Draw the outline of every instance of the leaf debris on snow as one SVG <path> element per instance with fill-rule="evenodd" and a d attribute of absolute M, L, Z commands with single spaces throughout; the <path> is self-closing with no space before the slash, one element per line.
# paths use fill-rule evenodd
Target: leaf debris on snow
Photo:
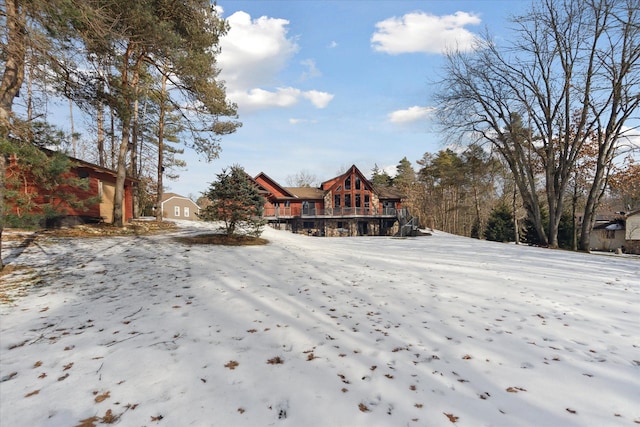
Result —
<path fill-rule="evenodd" d="M 239 367 L 239 363 L 237 361 L 233 360 L 230 361 L 223 366 L 227 368 L 233 371 L 238 365 Z"/>
<path fill-rule="evenodd" d="M 284 364 L 284 360 L 279 356 L 277 356 L 272 358 L 267 361 L 267 364 L 275 365 L 280 364 Z"/>
<path fill-rule="evenodd" d="M 628 303 L 638 297 L 637 264 L 626 259 L 495 244 L 436 233 L 432 238 L 399 240 L 366 237 L 355 239 L 308 239 L 286 232 L 265 230 L 272 244 L 253 248 L 237 247 L 189 246 L 188 255 L 180 243 L 162 236 L 53 241 L 26 250 L 16 261 L 29 264 L 41 282 L 11 293 L 2 306 L 0 369 L 2 376 L 0 425 L 65 424 L 62 413 L 49 410 L 38 399 L 63 408 L 77 392 L 92 397 L 72 404 L 85 415 L 100 405 L 135 399 L 153 412 L 133 411 L 137 404 L 119 406 L 124 412 L 107 411 L 86 420 L 86 427 L 100 424 L 147 425 L 176 419 L 187 425 L 214 418 L 222 425 L 266 425 L 284 417 L 293 425 L 322 425 L 329 413 L 352 425 L 362 412 L 385 414 L 389 425 L 405 425 L 439 417 L 461 425 L 470 404 L 486 409 L 473 415 L 485 424 L 504 425 L 516 392 L 533 399 L 518 399 L 518 418 L 529 424 L 559 425 L 569 412 L 579 423 L 591 412 L 613 426 L 639 422 L 631 397 L 639 391 L 634 385 L 615 387 L 608 379 L 632 376 L 639 365 L 632 324 L 639 314 L 638 307 Z M 551 402 L 588 388 L 591 393 L 557 408 Z M 212 365 L 232 370 L 240 365 L 234 358 L 244 364 L 220 382 Z M 266 369 L 263 364 L 284 364 L 282 355 L 266 359 L 279 352 L 287 354 L 287 368 Z M 280 395 L 267 420 L 263 402 L 273 401 L 274 389 Z M 562 366 L 563 383 L 555 382 L 556 366 Z M 434 381 L 423 382 L 430 372 Z M 206 223 L 188 227 L 207 228 Z"/>

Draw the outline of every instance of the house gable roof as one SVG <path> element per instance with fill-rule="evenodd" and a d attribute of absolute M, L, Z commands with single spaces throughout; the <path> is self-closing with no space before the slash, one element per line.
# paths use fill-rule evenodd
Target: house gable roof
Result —
<path fill-rule="evenodd" d="M 295 198 L 309 200 L 319 200 L 323 199 L 325 193 L 322 189 L 318 188 L 310 187 L 287 187 L 286 189 L 289 193 L 293 194 Z"/>
<path fill-rule="evenodd" d="M 398 200 L 402 200 L 403 196 L 396 188 L 390 187 L 381 187 L 377 186 L 374 187 L 375 191 L 380 199 L 386 200 L 391 199 Z"/>
<path fill-rule="evenodd" d="M 275 197 L 278 198 L 291 198 L 296 196 L 290 192 L 284 187 L 280 186 L 278 183 L 263 172 L 260 172 L 253 180 L 258 186 Z"/>
<path fill-rule="evenodd" d="M 117 172 L 111 169 L 94 164 L 87 161 L 76 158 L 63 153 L 72 163 L 72 168 L 85 168 L 90 169 L 96 172 L 102 173 L 110 176 L 117 179 Z M 57 151 L 53 150 L 47 149 L 45 148 L 40 149 L 48 155 L 51 155 Z M 125 176 L 127 181 L 139 182 L 139 180 L 129 176 Z"/>
<path fill-rule="evenodd" d="M 346 172 L 340 175 L 322 183 L 321 188 L 325 191 L 335 191 L 337 187 L 344 184 L 344 182 L 348 177 L 353 176 L 360 178 L 361 182 L 364 186 L 364 188 L 374 192 L 375 190 L 372 185 L 369 181 L 355 165 L 352 165 Z"/>
<path fill-rule="evenodd" d="M 193 201 L 187 197 L 182 196 L 178 194 L 168 192 L 170 193 L 163 193 L 162 200 L 162 204 L 163 204 L 171 200 L 175 200 L 177 199 L 181 200 L 185 202 L 188 202 L 199 208 L 199 206 Z"/>

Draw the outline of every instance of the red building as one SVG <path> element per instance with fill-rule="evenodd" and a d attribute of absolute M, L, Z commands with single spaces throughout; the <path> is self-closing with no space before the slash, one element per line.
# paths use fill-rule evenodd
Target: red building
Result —
<path fill-rule="evenodd" d="M 254 179 L 261 189 L 267 201 L 264 208 L 264 218 L 274 227 L 289 229 L 293 232 L 319 236 L 397 235 L 408 219 L 406 210 L 402 208 L 402 196 L 392 188 L 375 188 L 354 164 L 347 172 L 324 182 L 318 188 L 304 187 L 283 187 L 264 173 L 257 175 Z"/>
<path fill-rule="evenodd" d="M 74 224 L 90 222 L 112 222 L 115 190 L 117 174 L 113 171 L 75 158 L 70 158 L 72 165 L 69 171 L 63 174 L 62 178 L 78 178 L 82 180 L 86 180 L 86 184 L 79 186 L 65 184 L 52 188 L 44 183 L 40 183 L 29 173 L 24 173 L 19 168 L 19 163 L 10 157 L 7 167 L 7 185 L 10 186 L 16 176 L 20 176 L 19 183 L 7 189 L 15 193 L 15 197 L 7 199 L 7 211 L 16 216 L 20 216 L 30 214 L 41 215 L 45 214 L 44 206 L 55 208 L 56 216 L 47 218 L 47 225 Z M 133 186 L 136 181 L 130 178 L 125 179 L 123 213 L 126 222 L 133 218 Z M 86 202 L 77 207 L 60 196 L 60 194 L 73 195 L 73 199 Z M 28 203 L 12 203 L 12 199 L 28 200 Z"/>

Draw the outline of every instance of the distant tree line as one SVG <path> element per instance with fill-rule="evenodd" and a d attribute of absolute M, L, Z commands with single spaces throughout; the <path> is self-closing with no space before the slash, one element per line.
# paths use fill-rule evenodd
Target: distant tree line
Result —
<path fill-rule="evenodd" d="M 487 150 L 478 144 L 473 143 L 465 147 L 443 149 L 435 153 L 425 153 L 422 158 L 416 161 L 417 171 L 406 157 L 400 160 L 393 177 L 376 165 L 371 172 L 371 180 L 374 185 L 394 187 L 404 195 L 404 204 L 409 210 L 411 215 L 418 218 L 421 226 L 469 237 L 496 241 L 524 243 L 547 246 L 548 242 L 542 241 L 520 195 L 511 171 L 499 154 Z M 627 206 L 640 206 L 640 166 L 629 158 L 620 165 L 613 165 L 609 173 L 608 186 L 599 206 L 603 210 L 609 212 L 618 211 Z M 558 247 L 576 250 L 578 245 L 580 229 L 575 222 L 575 214 L 585 209 L 588 181 L 575 180 L 564 194 L 565 209 L 562 213 L 558 228 Z M 549 226 L 548 207 L 541 205 L 541 223 L 546 230 Z M 540 188 L 538 197 L 544 198 L 544 189 Z"/>

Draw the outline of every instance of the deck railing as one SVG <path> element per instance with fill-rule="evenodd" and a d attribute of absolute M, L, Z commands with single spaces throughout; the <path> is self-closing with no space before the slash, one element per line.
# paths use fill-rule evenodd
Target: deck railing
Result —
<path fill-rule="evenodd" d="M 264 209 L 263 216 L 265 217 L 288 218 L 294 217 L 293 216 L 291 207 L 267 207 Z"/>
<path fill-rule="evenodd" d="M 369 208 L 349 208 L 345 207 L 321 209 L 313 208 L 305 208 L 299 209 L 294 212 L 291 207 L 268 207 L 264 209 L 263 217 L 268 218 L 290 218 L 298 216 L 301 217 L 323 217 L 327 218 L 336 217 L 368 217 L 373 216 L 392 217 L 396 217 L 398 211 L 394 208 L 386 207 L 381 209 Z"/>

